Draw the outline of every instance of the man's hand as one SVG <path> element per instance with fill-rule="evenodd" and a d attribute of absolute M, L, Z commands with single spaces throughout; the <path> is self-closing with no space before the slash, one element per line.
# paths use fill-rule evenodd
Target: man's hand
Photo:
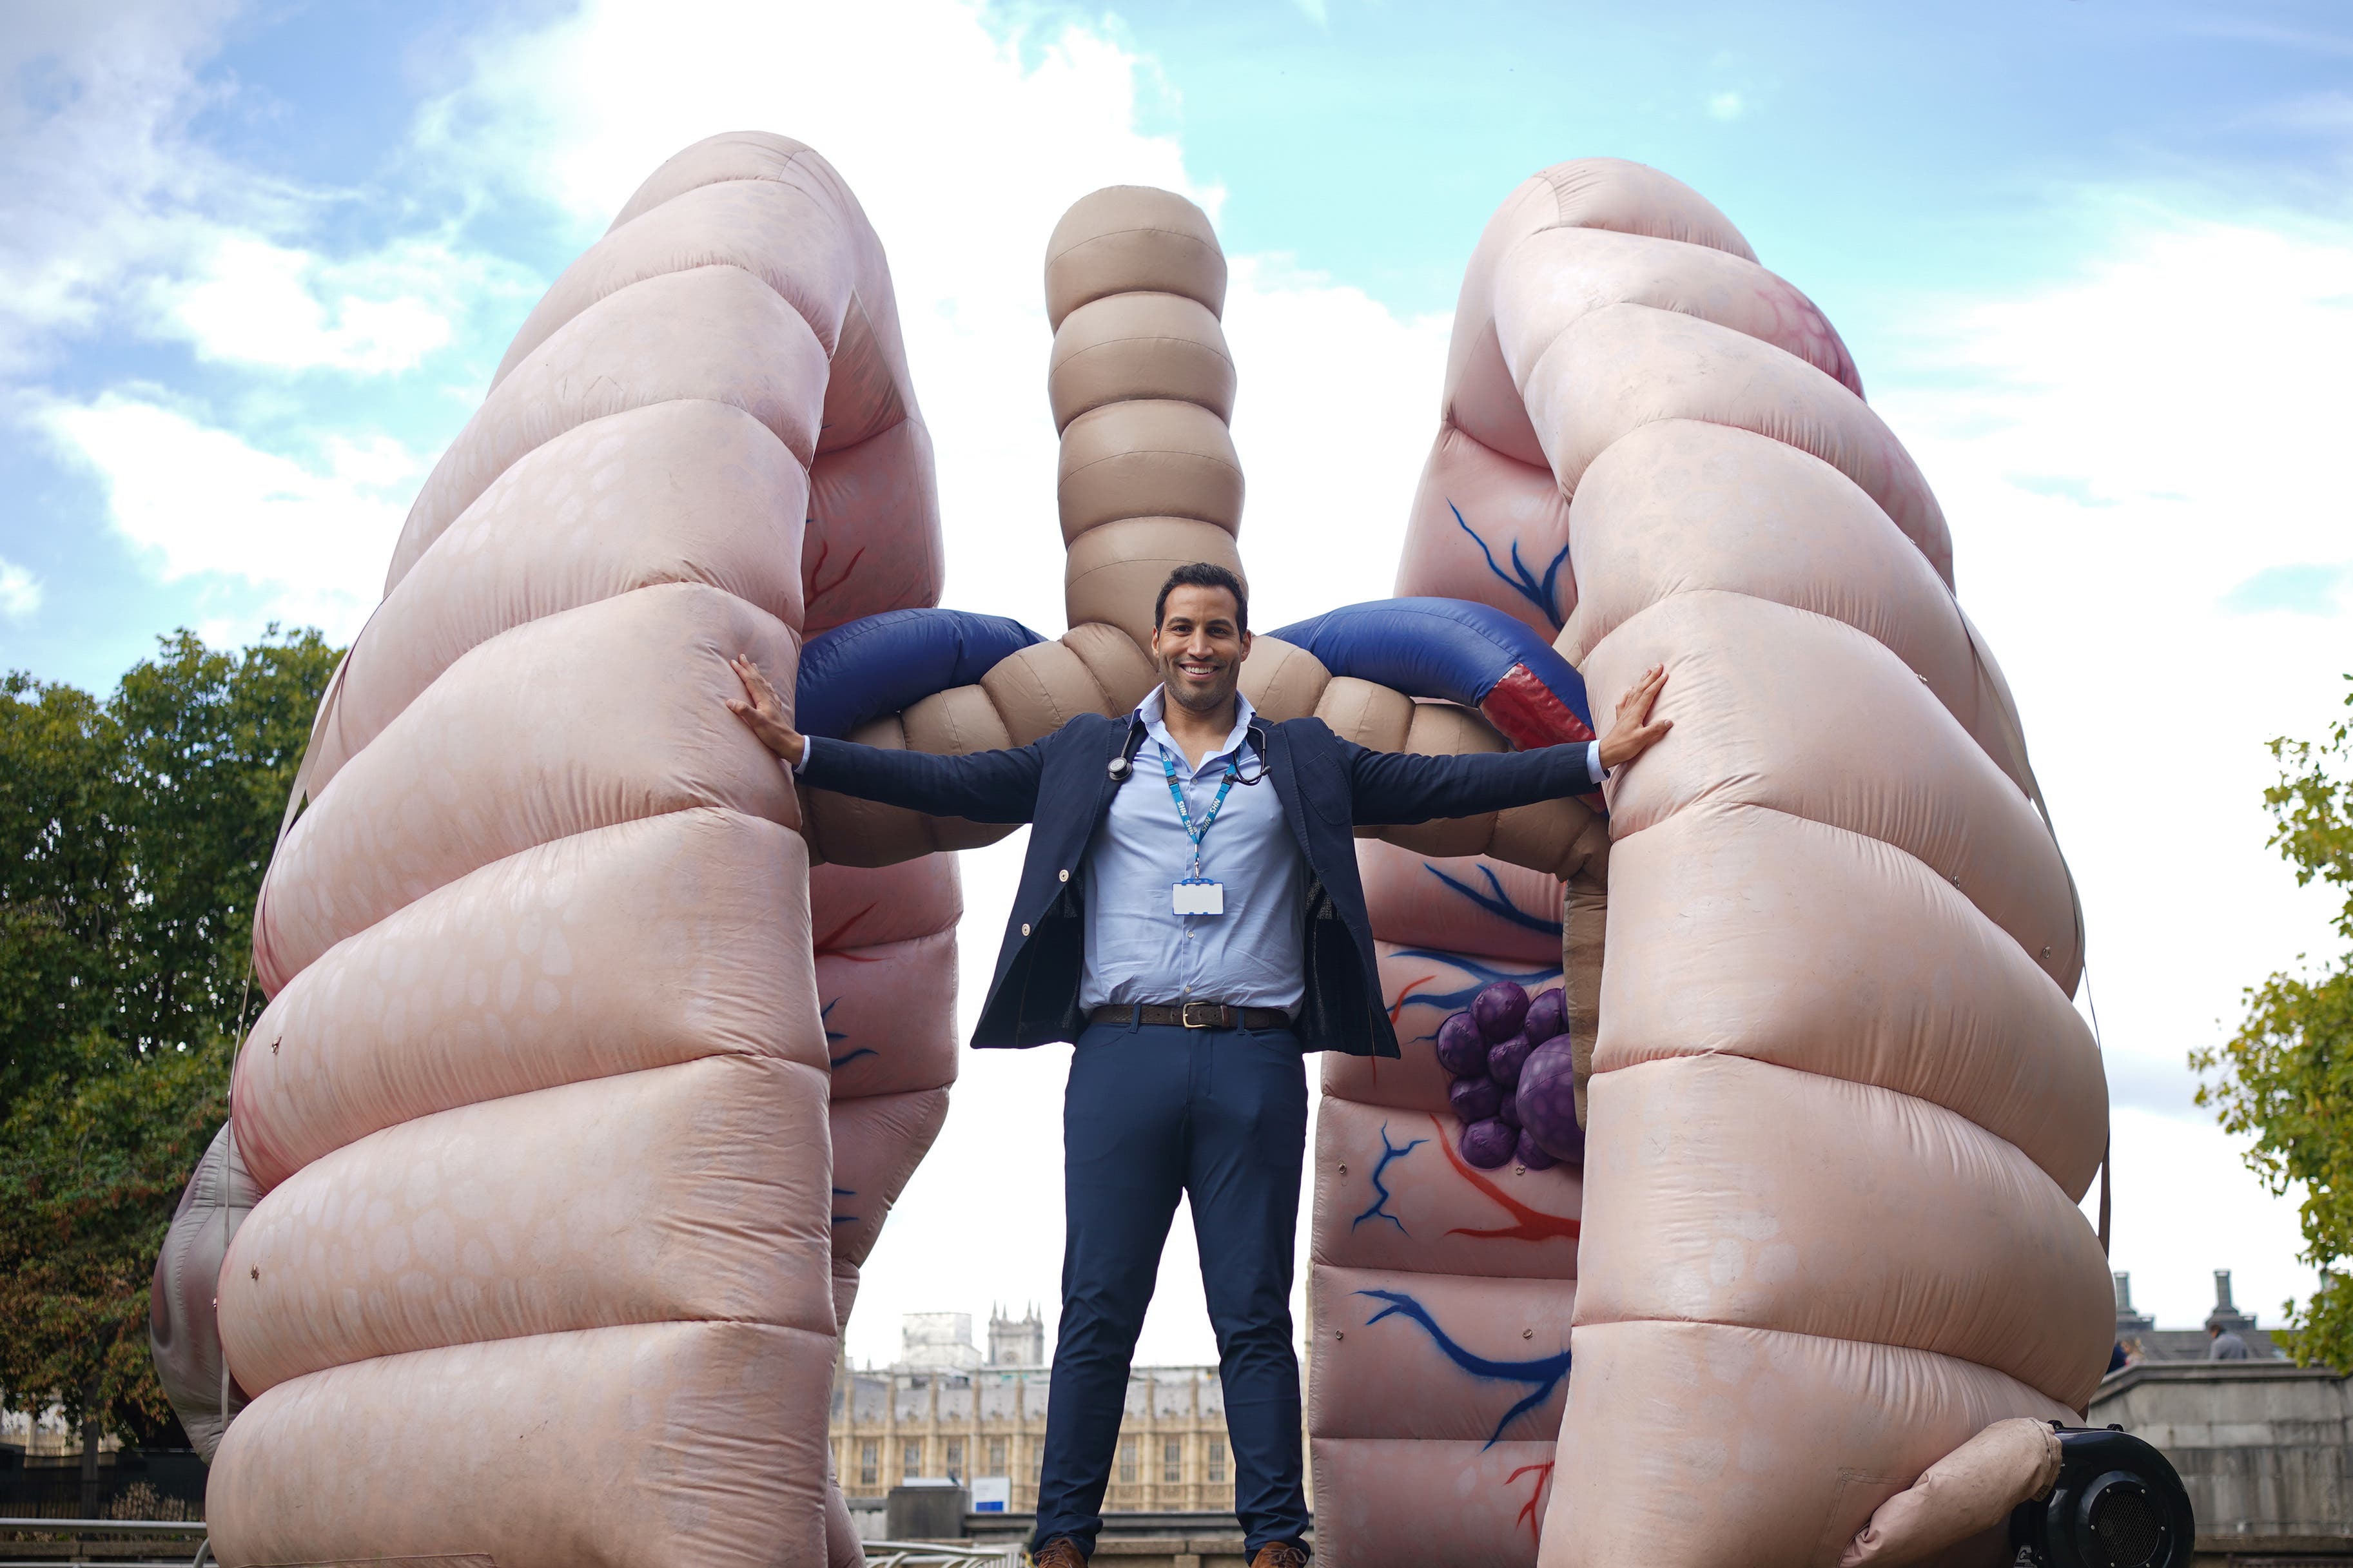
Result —
<path fill-rule="evenodd" d="M 1635 759 L 1669 731 L 1672 721 L 1650 719 L 1652 706 L 1665 681 L 1664 666 L 1655 666 L 1620 698 L 1610 730 L 1600 740 L 1599 761 L 1605 770 L 1613 770 Z"/>
<path fill-rule="evenodd" d="M 795 768 L 799 765 L 806 752 L 806 739 L 787 722 L 781 700 L 765 676 L 747 657 L 739 655 L 729 661 L 743 686 L 749 700 L 729 698 L 726 705 L 766 748 Z"/>

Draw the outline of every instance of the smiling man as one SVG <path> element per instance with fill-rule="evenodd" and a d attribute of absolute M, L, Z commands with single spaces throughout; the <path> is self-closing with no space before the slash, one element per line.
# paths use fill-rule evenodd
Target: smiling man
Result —
<path fill-rule="evenodd" d="M 1319 719 L 1263 723 L 1237 688 L 1251 642 L 1243 584 L 1225 567 L 1198 563 L 1174 571 L 1158 595 L 1151 651 L 1162 682 L 1124 720 L 1087 714 L 1028 747 L 955 757 L 885 750 L 797 734 L 758 669 L 735 660 L 747 694 L 730 708 L 809 785 L 950 817 L 1036 824 L 975 1047 L 1076 1043 L 1064 1103 L 1067 1238 L 1034 1550 L 1040 1568 L 1083 1568 L 1097 1533 L 1133 1355 L 1178 1196 L 1189 1195 L 1223 1384 L 1240 1515 L 1254 1568 L 1297 1568 L 1306 1562 L 1299 1375 L 1288 1307 L 1307 1110 L 1304 1051 L 1399 1055 L 1382 1000 L 1350 827 L 1461 816 L 1587 792 L 1667 731 L 1649 715 L 1665 677 L 1654 668 L 1622 700 L 1609 732 L 1598 742 L 1515 753 L 1430 756 L 1376 752 L 1342 740 Z"/>

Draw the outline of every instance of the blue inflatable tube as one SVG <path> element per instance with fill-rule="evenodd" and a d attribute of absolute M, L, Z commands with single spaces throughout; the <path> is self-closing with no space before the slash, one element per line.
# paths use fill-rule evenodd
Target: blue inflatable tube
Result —
<path fill-rule="evenodd" d="M 1271 635 L 1313 653 L 1331 672 L 1383 684 L 1412 696 L 1444 700 L 1478 709 L 1522 747 L 1592 739 L 1594 732 L 1587 692 L 1578 672 L 1538 634 L 1504 611 L 1476 602 L 1434 597 L 1406 597 L 1351 605 L 1282 628 Z"/>
<path fill-rule="evenodd" d="M 920 608 L 886 612 L 850 622 L 807 640 L 801 652 L 796 690 L 796 724 L 805 733 L 839 739 L 875 718 L 901 710 L 938 691 L 976 682 L 1008 655 L 1043 640 L 1039 634 L 1009 618 L 947 609 Z"/>

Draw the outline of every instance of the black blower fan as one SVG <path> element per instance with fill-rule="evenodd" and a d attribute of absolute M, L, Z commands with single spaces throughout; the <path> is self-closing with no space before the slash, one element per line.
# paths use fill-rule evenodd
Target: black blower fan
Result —
<path fill-rule="evenodd" d="M 2079 1429 L 2054 1426 L 2062 1446 L 2060 1475 L 2048 1498 L 2021 1505 L 2010 1516 L 2010 1537 L 2015 1568 L 2188 1568 L 2194 1547 L 2194 1519 L 2188 1495 L 2175 1468 L 2156 1447 L 2119 1428 Z"/>

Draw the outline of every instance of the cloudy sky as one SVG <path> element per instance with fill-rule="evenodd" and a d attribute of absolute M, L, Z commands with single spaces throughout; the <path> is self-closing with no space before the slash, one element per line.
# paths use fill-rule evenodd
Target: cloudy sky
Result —
<path fill-rule="evenodd" d="M 727 4 L 15 0 L 0 17 L 0 666 L 101 688 L 174 626 L 243 640 L 274 619 L 349 637 L 373 605 L 400 516 L 539 292 L 663 156 L 712 132 L 757 126 L 812 142 L 848 176 L 889 247 L 921 395 L 939 444 L 954 603 L 1061 627 L 1038 262 L 1053 218 L 1080 194 L 1118 181 L 1185 190 L 1215 216 L 1236 274 L 1229 322 L 1243 387 L 1235 429 L 1251 485 L 1247 551 L 1266 624 L 1388 588 L 1405 504 L 1429 434 L 1458 273 L 1488 212 L 1527 173 L 1585 153 L 1648 161 L 1698 187 L 1841 326 L 1878 406 L 1922 462 L 1952 521 L 1961 595 L 2005 661 L 2087 910 L 2095 997 L 2116 1101 L 2116 1260 L 2161 1321 L 2195 1322 L 2223 1266 L 2267 1321 L 2300 1289 L 2293 1201 L 2267 1197 L 2190 1098 L 2184 1053 L 2225 1035 L 2242 987 L 2327 945 L 2323 910 L 2263 848 L 2267 737 L 2319 731 L 2353 668 L 2353 533 L 2339 470 L 2353 411 L 2352 22 L 2329 4 L 1996 0 L 1968 5 L 1407 4 Z M 887 1359 L 900 1311 L 1052 1299 L 1060 1241 L 1056 1139 L 1062 1051 L 969 1059 L 948 1131 L 884 1237 L 851 1334 L 853 1356 Z M 1141 1355 L 1166 1362 L 1211 1356 L 1182 1221 Z M 1019 841 L 965 858 L 973 931 L 997 929 Z M 988 956 L 967 943 L 968 1009 Z"/>

